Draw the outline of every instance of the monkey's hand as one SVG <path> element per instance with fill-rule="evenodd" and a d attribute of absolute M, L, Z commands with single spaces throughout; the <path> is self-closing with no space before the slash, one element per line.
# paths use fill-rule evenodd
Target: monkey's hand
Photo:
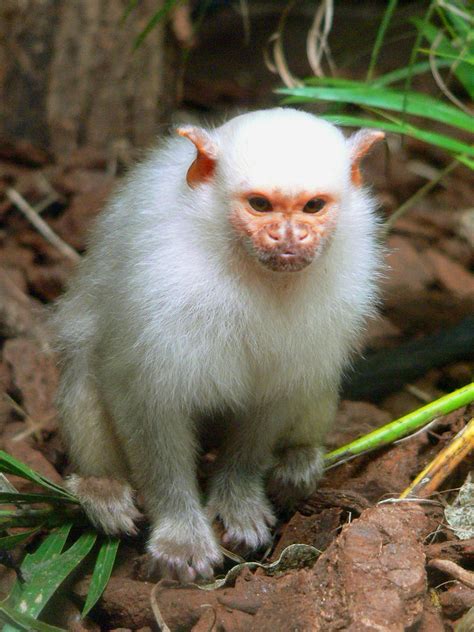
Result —
<path fill-rule="evenodd" d="M 152 564 L 157 568 L 162 578 L 176 579 L 183 583 L 194 581 L 198 577 L 209 579 L 213 578 L 213 568 L 222 564 L 223 558 L 217 541 L 210 525 L 204 516 L 184 515 L 177 518 L 168 518 L 160 520 L 153 529 L 147 548 L 152 558 Z"/>
<path fill-rule="evenodd" d="M 308 497 L 316 490 L 317 484 L 323 473 L 324 467 L 324 450 L 319 446 L 300 446 L 296 447 L 288 447 L 282 450 L 278 456 L 278 462 L 271 472 L 268 483 L 268 493 L 278 506 L 291 509 L 302 500 Z"/>
<path fill-rule="evenodd" d="M 134 535 L 137 531 L 134 523 L 142 516 L 134 504 L 133 491 L 129 484 L 123 481 L 102 477 L 85 477 L 74 474 L 66 478 L 66 486 L 79 500 L 90 521 L 98 528 L 110 535 L 118 535 L 123 534 Z"/>
<path fill-rule="evenodd" d="M 264 491 L 263 486 L 260 482 L 242 480 L 239 485 L 234 481 L 224 480 L 214 484 L 207 507 L 208 514 L 211 519 L 220 518 L 225 530 L 222 539 L 223 545 L 244 553 L 261 548 L 271 542 L 271 534 L 270 529 L 276 521 L 273 511 Z"/>

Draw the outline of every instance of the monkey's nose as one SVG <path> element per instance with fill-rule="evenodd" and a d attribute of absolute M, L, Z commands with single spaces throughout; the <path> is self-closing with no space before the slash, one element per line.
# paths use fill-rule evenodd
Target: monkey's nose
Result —
<path fill-rule="evenodd" d="M 295 236 L 298 241 L 302 241 L 306 240 L 309 235 L 309 230 L 305 227 L 297 227 L 294 232 Z"/>
<path fill-rule="evenodd" d="M 272 240 L 277 242 L 281 240 L 283 235 L 282 234 L 281 228 L 277 226 L 268 226 L 266 229 L 267 234 Z"/>

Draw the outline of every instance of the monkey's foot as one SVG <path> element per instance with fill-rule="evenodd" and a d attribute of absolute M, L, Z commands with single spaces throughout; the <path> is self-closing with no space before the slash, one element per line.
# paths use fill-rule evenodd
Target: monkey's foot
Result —
<path fill-rule="evenodd" d="M 271 533 L 270 528 L 275 524 L 276 520 L 270 504 L 263 491 L 252 496 L 243 491 L 239 494 L 216 497 L 211 496 L 207 509 L 212 519 L 219 517 L 224 527 L 224 533 L 221 539 L 224 546 L 244 553 L 261 548 L 271 542 Z"/>
<path fill-rule="evenodd" d="M 213 568 L 222 564 L 223 557 L 213 532 L 205 519 L 196 521 L 192 517 L 187 521 L 184 516 L 174 520 L 168 519 L 160 521 L 154 528 L 147 546 L 148 551 L 151 555 L 153 565 L 159 572 L 162 578 L 176 579 L 182 583 L 192 582 L 198 577 L 209 579 L 213 578 Z"/>
<path fill-rule="evenodd" d="M 79 500 L 90 521 L 97 527 L 110 535 L 127 534 L 132 535 L 137 532 L 135 522 L 142 516 L 134 504 L 133 491 L 129 484 L 123 481 L 102 477 L 84 477 L 74 474 L 66 478 L 66 486 Z"/>
<path fill-rule="evenodd" d="M 323 473 L 324 467 L 324 450 L 320 447 L 295 447 L 285 449 L 278 457 L 278 463 L 271 472 L 267 487 L 270 496 L 279 507 L 292 508 L 299 502 L 308 497 L 316 490 L 317 484 Z"/>

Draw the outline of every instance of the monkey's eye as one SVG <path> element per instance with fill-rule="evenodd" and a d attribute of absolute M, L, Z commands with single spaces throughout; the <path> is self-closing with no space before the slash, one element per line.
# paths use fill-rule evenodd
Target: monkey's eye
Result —
<path fill-rule="evenodd" d="M 248 202 L 253 209 L 259 212 L 269 212 L 273 210 L 272 204 L 266 197 L 262 196 L 253 196 L 248 198 Z"/>
<path fill-rule="evenodd" d="M 302 212 L 309 213 L 316 213 L 320 211 L 325 207 L 327 202 L 324 198 L 320 198 L 316 197 L 308 201 L 304 207 Z"/>

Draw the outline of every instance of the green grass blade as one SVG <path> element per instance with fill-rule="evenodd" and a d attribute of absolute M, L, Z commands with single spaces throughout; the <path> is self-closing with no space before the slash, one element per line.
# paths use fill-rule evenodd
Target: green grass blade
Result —
<path fill-rule="evenodd" d="M 86 600 L 82 613 L 82 617 L 86 616 L 98 601 L 106 587 L 112 572 L 120 542 L 119 538 L 106 537 L 102 542 L 97 558 L 90 584 Z"/>
<path fill-rule="evenodd" d="M 24 503 L 32 504 L 41 503 L 62 504 L 66 503 L 69 504 L 79 504 L 78 500 L 62 496 L 58 494 L 26 493 L 16 492 L 17 493 L 7 492 L 0 492 L 0 504 L 26 504 Z"/>
<path fill-rule="evenodd" d="M 37 509 L 31 509 L 27 506 L 14 510 L 0 510 L 0 529 L 4 530 L 17 527 L 29 528 L 28 527 L 34 528 L 41 526 L 50 529 L 56 528 L 70 522 L 82 526 L 87 526 L 89 523 L 86 516 L 79 508 L 74 508 L 71 512 L 71 505 L 66 509 L 56 507 L 52 507 Z"/>
<path fill-rule="evenodd" d="M 454 30 L 459 37 L 468 37 L 471 32 L 470 26 L 467 21 L 461 16 L 454 11 L 450 10 L 449 6 L 437 7 L 442 10 L 447 19 L 451 24 Z M 458 8 L 464 12 L 471 10 L 461 3 L 454 0 L 451 0 L 451 4 Z M 471 9 L 473 8 L 471 2 Z"/>
<path fill-rule="evenodd" d="M 474 66 L 474 55 L 469 55 L 461 57 L 459 53 L 457 55 L 441 52 L 436 51 L 435 55 L 438 57 L 458 61 Z M 431 50 L 429 49 L 420 48 L 420 52 L 423 52 L 430 55 Z"/>
<path fill-rule="evenodd" d="M 38 621 L 31 617 L 23 613 L 17 611 L 3 602 L 4 603 L 0 603 L 0 620 L 4 621 L 7 625 L 4 625 L 3 632 L 18 632 L 18 630 L 28 632 L 32 631 L 39 632 L 67 632 L 65 629 L 54 626 Z"/>
<path fill-rule="evenodd" d="M 381 21 L 379 28 L 377 32 L 376 39 L 372 51 L 367 76 L 367 81 L 371 80 L 385 36 L 386 32 L 398 3 L 398 0 L 389 0 Z"/>
<path fill-rule="evenodd" d="M 172 9 L 180 0 L 165 0 L 163 5 L 153 16 L 149 21 L 145 27 L 140 33 L 135 40 L 133 46 L 133 50 L 138 49 L 145 39 L 149 34 L 156 26 L 159 22 L 165 18 Z"/>
<path fill-rule="evenodd" d="M 354 456 L 388 445 L 399 439 L 412 433 L 437 417 L 447 414 L 474 401 L 474 382 L 445 396 L 362 437 L 325 455 L 325 463 L 326 467 L 336 464 Z"/>
<path fill-rule="evenodd" d="M 474 157 L 474 147 L 450 137 L 438 133 L 430 132 L 401 121 L 393 122 L 388 122 L 383 120 L 369 119 L 355 116 L 334 114 L 327 115 L 323 114 L 321 117 L 338 125 L 354 127 L 366 127 L 378 129 L 394 133 L 403 134 L 442 148 L 458 156 L 459 154 Z M 461 162 L 467 163 L 459 158 Z"/>
<path fill-rule="evenodd" d="M 120 21 L 120 25 L 123 25 L 131 13 L 136 7 L 139 4 L 140 0 L 130 0 L 127 6 L 124 11 Z"/>
<path fill-rule="evenodd" d="M 27 578 L 41 563 L 56 558 L 61 554 L 72 527 L 71 523 L 63 525 L 48 535 L 41 543 L 34 553 L 26 555 L 21 567 L 21 569 Z"/>
<path fill-rule="evenodd" d="M 376 88 L 362 84 L 357 88 L 312 87 L 290 88 L 282 88 L 276 91 L 281 94 L 289 95 L 302 102 L 311 102 L 318 100 L 341 103 L 348 103 L 391 110 L 397 112 L 405 112 L 412 115 L 438 121 L 445 124 L 469 131 L 473 131 L 474 119 L 455 107 L 440 100 L 420 93 Z"/>
<path fill-rule="evenodd" d="M 54 483 L 48 479 L 42 476 L 23 463 L 13 457 L 0 449 L 0 472 L 18 476 L 35 483 L 52 491 L 66 498 L 72 499 L 77 502 L 76 498 L 64 488 Z"/>
<path fill-rule="evenodd" d="M 383 87 L 396 83 L 405 79 L 409 76 L 415 76 L 430 71 L 430 62 L 419 62 L 413 65 L 411 69 L 407 67 L 401 68 L 386 74 L 380 76 L 372 80 L 370 86 Z M 439 60 L 437 62 L 437 68 L 448 67 L 452 65 L 449 61 Z"/>
<path fill-rule="evenodd" d="M 419 30 L 419 31 L 428 41 L 432 46 L 436 40 L 437 44 L 436 52 L 440 54 L 450 54 L 459 57 L 460 51 L 450 43 L 448 39 L 443 36 L 439 38 L 440 31 L 434 26 L 414 18 L 412 21 Z M 463 86 L 471 98 L 474 99 L 474 73 L 469 65 L 462 61 L 453 66 L 453 71 L 456 77 Z M 474 42 L 472 46 L 467 53 L 474 53 Z"/>
<path fill-rule="evenodd" d="M 40 527 L 38 527 L 33 529 L 17 534 L 0 537 L 0 550 L 8 550 L 27 540 L 32 536 L 40 531 Z"/>

